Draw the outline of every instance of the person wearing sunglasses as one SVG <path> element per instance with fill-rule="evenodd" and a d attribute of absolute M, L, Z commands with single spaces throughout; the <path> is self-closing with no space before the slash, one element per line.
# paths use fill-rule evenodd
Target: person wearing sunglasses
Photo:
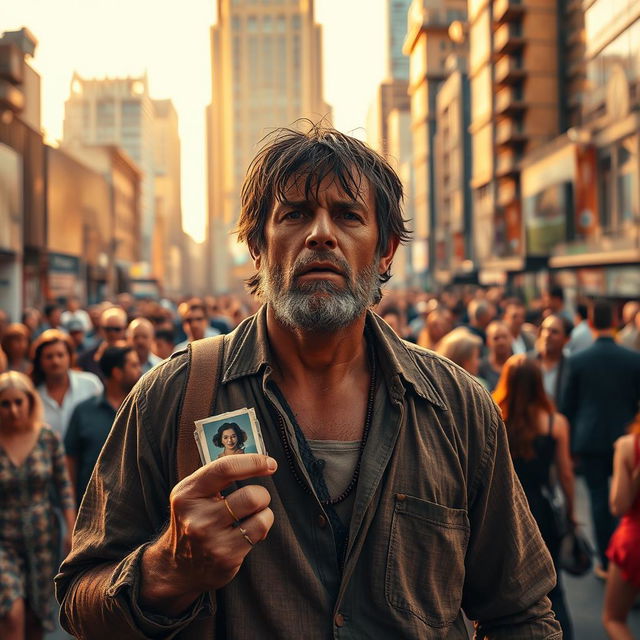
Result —
<path fill-rule="evenodd" d="M 103 311 L 100 318 L 99 333 L 101 340 L 97 345 L 81 354 L 78 358 L 78 366 L 85 371 L 93 373 L 99 377 L 104 381 L 104 376 L 99 364 L 99 361 L 106 348 L 110 346 L 115 346 L 126 338 L 127 318 L 126 312 L 121 307 L 110 307 Z"/>

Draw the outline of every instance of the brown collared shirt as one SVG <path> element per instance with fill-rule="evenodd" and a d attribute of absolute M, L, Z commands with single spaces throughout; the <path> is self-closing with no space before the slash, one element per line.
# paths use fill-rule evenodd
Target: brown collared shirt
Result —
<path fill-rule="evenodd" d="M 212 414 L 254 406 L 262 429 L 267 450 L 280 464 L 275 476 L 246 481 L 267 487 L 276 519 L 267 539 L 252 549 L 236 577 L 223 590 L 201 596 L 178 620 L 143 612 L 138 603 L 140 557 L 144 549 L 167 525 L 169 493 L 177 481 L 175 456 L 178 412 L 186 378 L 187 355 L 178 355 L 143 377 L 122 407 L 89 484 L 74 533 L 73 548 L 56 579 L 63 626 L 77 638 L 230 638 L 239 640 L 261 638 L 359 639 L 368 638 L 467 638 L 461 611 L 477 623 L 477 638 L 556 640 L 563 637 L 545 596 L 556 582 L 552 564 L 512 468 L 504 427 L 493 402 L 483 388 L 462 369 L 431 352 L 402 341 L 373 313 L 367 319 L 380 366 L 381 383 L 352 509 L 344 566 L 340 564 L 329 518 L 314 493 L 298 451 L 290 421 L 272 385 L 265 307 L 226 337 L 222 378 Z M 275 418 L 278 411 L 284 418 L 299 475 L 310 484 L 307 491 L 296 481 L 285 458 Z"/>

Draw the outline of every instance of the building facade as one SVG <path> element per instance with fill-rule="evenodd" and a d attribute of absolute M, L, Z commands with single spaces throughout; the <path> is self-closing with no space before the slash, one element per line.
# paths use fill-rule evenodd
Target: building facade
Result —
<path fill-rule="evenodd" d="M 27 28 L 13 32 L 5 32 L 0 39 L 0 308 L 7 311 L 13 321 L 19 321 L 22 309 L 26 306 L 41 306 L 45 300 L 47 263 L 46 236 L 44 150 L 40 119 L 40 77 L 29 62 L 35 53 L 37 41 Z"/>
<path fill-rule="evenodd" d="M 434 145 L 435 183 L 435 198 L 438 224 L 435 230 L 435 252 L 433 280 L 440 285 L 473 280 L 476 274 L 473 247 L 473 224 L 470 183 L 471 175 L 471 143 L 468 129 L 470 122 L 470 91 L 465 57 L 452 54 L 447 60 L 446 66 L 447 78 L 439 88 L 436 98 L 436 129 Z"/>
<path fill-rule="evenodd" d="M 249 0 L 219 0 L 217 22 L 211 30 L 212 80 L 212 101 L 207 111 L 208 157 L 208 232 L 210 288 L 214 293 L 242 287 L 242 277 L 247 275 L 250 269 L 248 252 L 237 244 L 233 232 L 238 217 L 240 188 L 247 168 L 258 148 L 260 140 L 275 127 L 289 126 L 300 118 L 308 118 L 313 121 L 330 120 L 331 110 L 322 98 L 322 40 L 321 27 L 315 23 L 313 0 L 288 0 L 275 3 L 259 3 Z"/>
<path fill-rule="evenodd" d="M 184 265 L 187 258 L 185 243 L 185 236 L 182 226 L 180 141 L 178 127 L 178 116 L 171 100 L 153 100 L 154 116 L 154 159 L 156 223 L 153 238 L 154 243 L 152 255 L 153 259 L 151 272 L 162 284 L 165 295 L 177 298 L 181 296 L 188 281 L 184 278 Z"/>
<path fill-rule="evenodd" d="M 436 233 L 439 223 L 436 205 L 435 176 L 436 95 L 447 76 L 446 61 L 450 53 L 464 54 L 464 44 L 455 43 L 449 36 L 448 29 L 453 21 L 466 19 L 466 0 L 446 0 L 436 3 L 431 0 L 413 0 L 409 9 L 407 34 L 403 50 L 410 60 L 409 92 L 411 104 L 414 185 L 413 194 L 414 225 L 413 260 L 415 271 L 423 275 L 423 285 L 430 286 L 436 267 Z"/>
<path fill-rule="evenodd" d="M 155 219 L 154 118 L 153 102 L 149 93 L 147 77 L 85 79 L 75 72 L 71 82 L 70 96 L 65 104 L 63 135 L 63 145 L 71 148 L 83 145 L 113 145 L 122 147 L 138 166 L 143 174 L 141 201 L 142 218 L 141 259 L 151 265 Z"/>

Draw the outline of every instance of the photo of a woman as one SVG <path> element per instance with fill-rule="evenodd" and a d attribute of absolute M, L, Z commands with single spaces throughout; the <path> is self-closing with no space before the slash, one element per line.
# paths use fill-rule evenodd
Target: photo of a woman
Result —
<path fill-rule="evenodd" d="M 220 458 L 227 455 L 244 454 L 245 450 L 244 444 L 247 440 L 247 434 L 236 422 L 226 422 L 219 427 L 217 433 L 212 437 L 213 444 L 217 447 L 224 449 L 217 457 Z"/>

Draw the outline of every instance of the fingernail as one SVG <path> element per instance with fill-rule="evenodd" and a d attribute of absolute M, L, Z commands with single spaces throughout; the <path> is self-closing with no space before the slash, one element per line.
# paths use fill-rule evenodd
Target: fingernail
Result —
<path fill-rule="evenodd" d="M 276 460 L 268 456 L 267 460 L 267 464 L 268 470 L 272 471 L 276 469 L 277 468 L 277 464 Z"/>

